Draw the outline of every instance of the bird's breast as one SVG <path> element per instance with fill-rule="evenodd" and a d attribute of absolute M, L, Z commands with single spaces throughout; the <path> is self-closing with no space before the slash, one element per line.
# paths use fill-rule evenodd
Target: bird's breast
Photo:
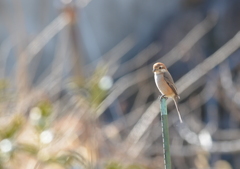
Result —
<path fill-rule="evenodd" d="M 173 91 L 166 81 L 165 80 L 165 79 L 163 75 L 164 74 L 155 74 L 154 76 L 155 82 L 157 87 L 161 93 L 162 94 L 166 96 L 167 97 L 174 97 L 174 95 L 175 95 Z"/>

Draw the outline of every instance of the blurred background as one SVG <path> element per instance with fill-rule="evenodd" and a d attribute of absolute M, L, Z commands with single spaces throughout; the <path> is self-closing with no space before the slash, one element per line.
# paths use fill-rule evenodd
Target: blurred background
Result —
<path fill-rule="evenodd" d="M 162 133 L 159 112 L 158 91 L 154 83 L 152 68 L 153 63 L 160 61 L 167 66 L 175 81 L 180 95 L 179 107 L 184 123 L 180 124 L 174 104 L 168 99 L 169 126 L 172 163 L 173 169 L 238 169 L 240 165 L 240 52 L 240 0 L 124 0 L 118 1 L 112 0 L 0 0 L 0 169 L 88 169 L 92 168 L 101 169 L 163 169 Z"/>

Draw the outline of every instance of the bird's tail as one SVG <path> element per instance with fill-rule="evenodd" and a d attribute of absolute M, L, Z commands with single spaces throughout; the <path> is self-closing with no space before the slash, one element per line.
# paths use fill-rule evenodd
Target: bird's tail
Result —
<path fill-rule="evenodd" d="M 181 123 L 183 122 L 181 116 L 181 115 L 178 108 L 177 101 L 177 97 L 174 97 L 173 100 L 175 104 L 176 109 L 178 113 L 179 119 Z"/>

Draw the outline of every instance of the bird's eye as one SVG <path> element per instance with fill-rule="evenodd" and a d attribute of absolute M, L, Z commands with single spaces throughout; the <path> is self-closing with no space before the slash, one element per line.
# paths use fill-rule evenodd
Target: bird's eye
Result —
<path fill-rule="evenodd" d="M 162 67 L 159 67 L 159 69 L 162 69 Z"/>

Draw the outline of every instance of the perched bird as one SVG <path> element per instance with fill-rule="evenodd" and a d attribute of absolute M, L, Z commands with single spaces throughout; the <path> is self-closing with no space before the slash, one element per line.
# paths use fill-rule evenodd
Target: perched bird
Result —
<path fill-rule="evenodd" d="M 167 68 L 163 63 L 159 62 L 158 62 L 153 65 L 153 70 L 155 82 L 157 87 L 162 95 L 161 97 L 163 97 L 172 98 L 175 104 L 178 114 L 181 123 L 182 123 L 182 119 L 178 108 L 177 101 L 178 97 L 180 99 L 175 85 L 171 75 L 167 69 Z"/>

